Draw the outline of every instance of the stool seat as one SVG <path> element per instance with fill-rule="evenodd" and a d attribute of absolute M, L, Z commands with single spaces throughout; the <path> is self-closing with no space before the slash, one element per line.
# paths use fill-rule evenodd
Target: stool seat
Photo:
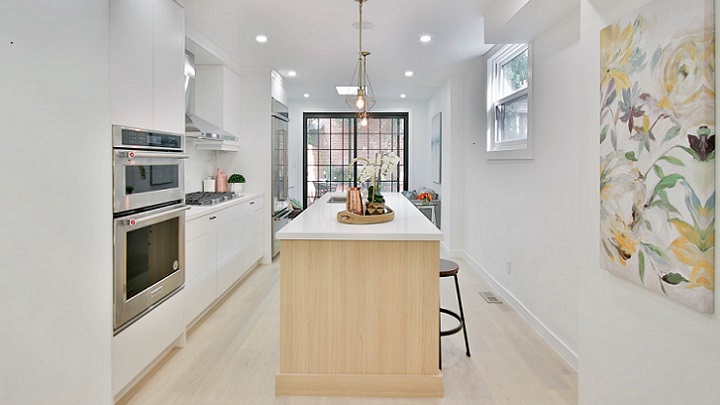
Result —
<path fill-rule="evenodd" d="M 452 276 L 457 274 L 459 270 L 459 265 L 455 262 L 450 260 L 444 259 L 440 259 L 440 263 L 439 274 L 440 277 L 447 277 Z"/>

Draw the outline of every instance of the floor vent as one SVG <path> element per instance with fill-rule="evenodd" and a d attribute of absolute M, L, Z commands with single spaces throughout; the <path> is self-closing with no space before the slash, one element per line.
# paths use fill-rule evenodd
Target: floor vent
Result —
<path fill-rule="evenodd" d="M 497 297 L 496 298 L 492 292 L 480 292 L 480 293 L 487 303 L 502 303 L 502 301 L 500 301 Z"/>

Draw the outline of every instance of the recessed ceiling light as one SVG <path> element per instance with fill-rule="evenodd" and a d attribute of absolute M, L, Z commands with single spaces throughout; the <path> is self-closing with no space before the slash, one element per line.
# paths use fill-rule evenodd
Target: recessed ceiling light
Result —
<path fill-rule="evenodd" d="M 264 43 L 267 42 L 268 38 L 264 35 L 257 35 L 255 39 L 256 41 L 260 43 Z"/>
<path fill-rule="evenodd" d="M 415 74 L 414 73 L 413 71 L 409 71 L 409 70 L 405 72 L 405 76 L 407 77 L 411 77 Z"/>
<path fill-rule="evenodd" d="M 400 94 L 400 98 L 404 98 L 402 99 L 406 98 L 406 94 L 402 93 L 404 94 Z"/>
<path fill-rule="evenodd" d="M 429 35 L 426 34 L 421 36 L 420 35 L 419 40 L 422 42 L 430 42 L 432 39 L 433 38 Z"/>
<path fill-rule="evenodd" d="M 309 98 L 310 96 L 310 94 L 308 93 L 304 93 L 303 97 L 305 98 Z"/>
<path fill-rule="evenodd" d="M 293 71 L 288 71 L 288 76 L 291 77 L 295 77 L 297 76 L 297 72 Z"/>

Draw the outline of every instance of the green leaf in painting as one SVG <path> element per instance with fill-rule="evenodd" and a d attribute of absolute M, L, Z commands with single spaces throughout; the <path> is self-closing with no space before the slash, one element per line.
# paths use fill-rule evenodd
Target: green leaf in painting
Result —
<path fill-rule="evenodd" d="M 700 160 L 700 158 L 699 157 L 695 151 L 688 147 L 682 146 L 677 146 L 689 154 L 696 160 Z"/>
<path fill-rule="evenodd" d="M 606 139 L 608 130 L 609 128 L 609 124 L 607 124 L 602 128 L 600 136 L 600 143 L 602 144 L 605 139 Z"/>
<path fill-rule="evenodd" d="M 650 257 L 651 260 L 658 265 L 665 266 L 669 265 L 670 261 L 665 252 L 658 247 L 652 244 L 648 243 L 642 243 L 641 246 Z"/>
<path fill-rule="evenodd" d="M 655 164 L 654 166 L 653 164 L 653 169 L 657 177 L 662 179 L 663 177 L 664 179 L 665 175 L 662 169 L 659 165 Z"/>
<path fill-rule="evenodd" d="M 673 285 L 677 285 L 681 283 L 687 283 L 690 281 L 681 275 L 677 273 L 667 273 L 661 277 L 662 281 L 668 284 Z"/>
<path fill-rule="evenodd" d="M 662 178 L 655 187 L 653 194 L 657 194 L 661 190 L 672 188 L 676 185 L 679 180 L 684 179 L 683 175 L 676 174 L 672 174 Z"/>
<path fill-rule="evenodd" d="M 676 137 L 680 134 L 681 127 L 679 126 L 675 126 L 671 128 L 670 128 L 666 134 L 664 139 L 663 142 L 664 143 Z"/>
<path fill-rule="evenodd" d="M 674 165 L 680 166 L 684 166 L 685 164 L 680 159 L 670 156 L 664 156 L 659 159 L 659 160 L 663 160 L 668 162 Z"/>
<path fill-rule="evenodd" d="M 637 162 L 638 160 L 636 156 L 634 151 L 630 151 L 625 154 L 626 159 L 631 160 L 629 161 Z"/>
<path fill-rule="evenodd" d="M 640 250 L 639 253 L 638 257 L 639 263 L 639 275 L 640 279 L 644 284 L 645 266 L 645 259 L 644 254 L 642 250 Z"/>

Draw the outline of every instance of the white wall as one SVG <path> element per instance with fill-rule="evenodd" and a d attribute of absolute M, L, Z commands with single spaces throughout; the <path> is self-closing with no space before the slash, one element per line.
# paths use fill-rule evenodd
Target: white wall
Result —
<path fill-rule="evenodd" d="M 108 404 L 112 403 L 110 369 L 112 325 L 112 249 L 111 132 L 109 110 L 109 25 L 107 0 L 77 0 L 61 2 L 35 2 L 23 0 L 7 0 L 2 3 L 0 15 L 0 120 L 3 124 L 0 170 L 1 209 L 0 254 L 0 401 L 4 404 Z"/>
<path fill-rule="evenodd" d="M 464 206 L 464 222 L 457 224 L 464 237 L 463 244 L 466 256 L 477 269 L 485 273 L 504 298 L 575 368 L 578 363 L 578 270 L 581 257 L 578 247 L 578 226 L 581 208 L 577 203 L 580 185 L 578 152 L 580 148 L 579 117 L 573 110 L 583 96 L 576 86 L 567 86 L 568 80 L 577 75 L 576 65 L 567 62 L 578 58 L 578 17 L 576 13 L 536 39 L 533 44 L 531 120 L 530 136 L 534 137 L 534 160 L 490 161 L 486 146 L 485 58 L 479 58 L 465 76 L 464 97 L 458 105 L 465 109 L 466 136 L 454 150 L 464 151 L 465 185 L 458 185 L 464 189 Z"/>
<path fill-rule="evenodd" d="M 683 404 L 712 405 L 720 404 L 720 301 L 715 293 L 716 311 L 715 315 L 704 315 L 613 275 L 599 268 L 598 190 L 599 186 L 598 163 L 599 47 L 599 31 L 607 25 L 649 3 L 641 0 L 582 0 L 581 5 L 582 25 L 580 46 L 576 54 L 578 70 L 567 85 L 587 90 L 579 101 L 580 117 L 578 158 L 581 220 L 577 235 L 583 259 L 577 270 L 580 290 L 579 336 L 580 346 L 580 404 L 653 404 L 666 405 Z M 719 177 L 716 163 L 716 190 Z M 715 291 L 719 288 L 716 280 Z"/>

